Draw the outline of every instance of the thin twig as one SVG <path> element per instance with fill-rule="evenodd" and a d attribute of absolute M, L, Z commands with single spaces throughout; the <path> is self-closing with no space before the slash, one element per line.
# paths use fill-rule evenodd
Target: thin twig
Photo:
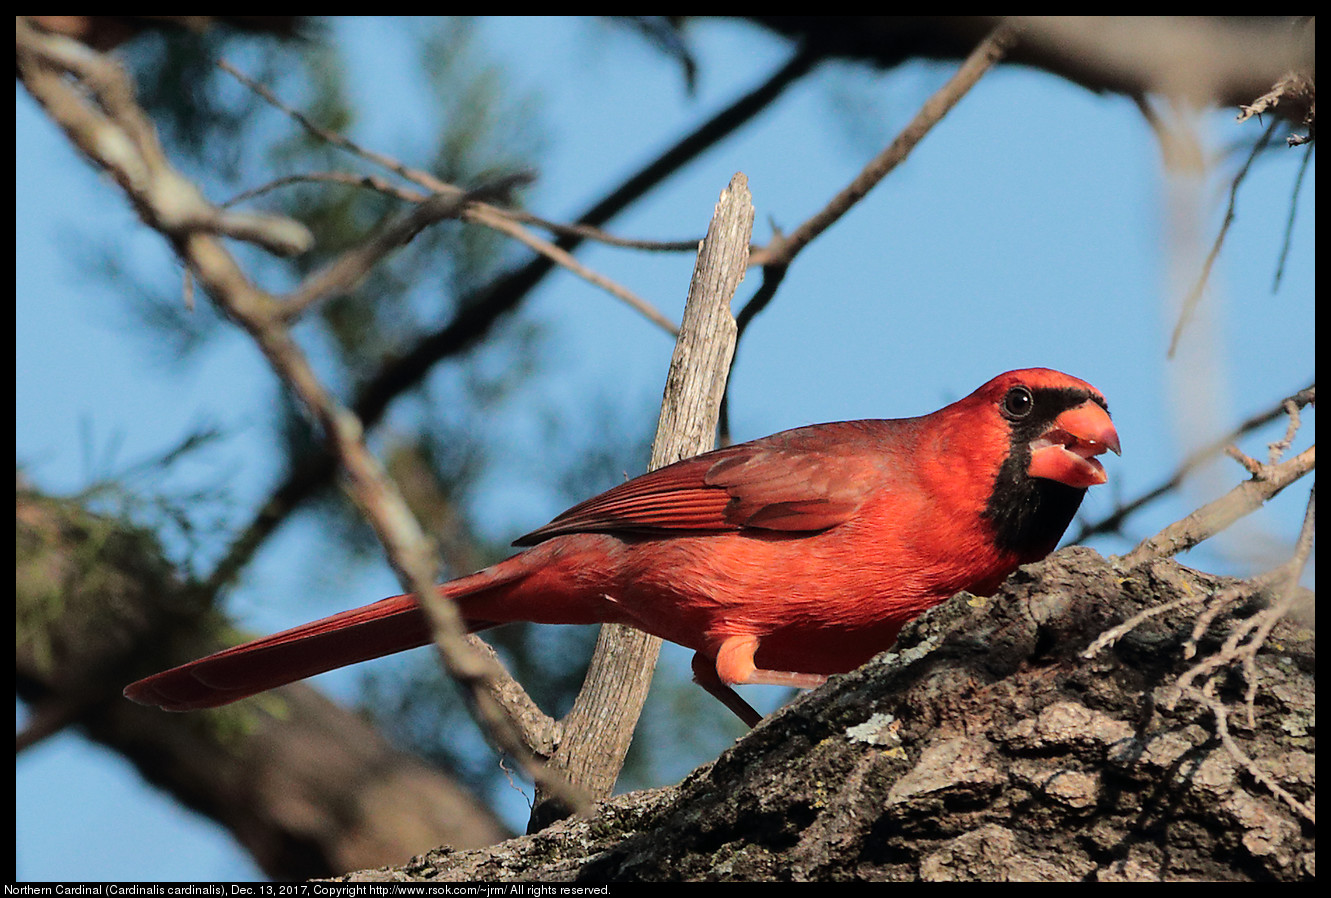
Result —
<path fill-rule="evenodd" d="M 1167 356 L 1173 358 L 1184 328 L 1190 320 L 1209 280 L 1210 273 L 1222 247 L 1235 216 L 1237 192 L 1257 156 L 1267 147 L 1279 123 L 1274 119 L 1256 143 L 1231 184 L 1225 217 L 1197 280 L 1184 299 L 1178 320 L 1173 331 Z"/>
<path fill-rule="evenodd" d="M 1273 281 L 1272 292 L 1278 292 L 1291 248 L 1293 239 L 1293 232 L 1298 204 L 1306 174 L 1309 169 L 1313 151 L 1313 146 L 1309 144 L 1303 155 L 1290 199 L 1289 210 L 1283 235 L 1281 248 Z"/>
<path fill-rule="evenodd" d="M 924 137 L 1016 43 L 1019 34 L 1014 27 L 1005 23 L 995 27 L 967 58 L 948 82 L 928 99 L 905 129 L 820 211 L 773 245 L 756 251 L 749 262 L 753 265 L 788 264 L 810 242 L 844 215 L 892 170 L 905 160 Z"/>
<path fill-rule="evenodd" d="M 495 230 L 504 233 L 621 300 L 670 335 L 677 336 L 680 328 L 652 305 L 621 285 L 582 264 L 570 253 L 551 242 L 537 236 L 491 207 L 478 203 L 464 214 L 467 219 L 485 224 Z"/>
<path fill-rule="evenodd" d="M 1228 710 L 1224 703 L 1201 690 L 1190 688 L 1187 696 L 1207 708 L 1211 713 L 1215 723 L 1216 733 L 1227 753 L 1246 771 L 1265 786 L 1270 792 L 1288 805 L 1292 810 L 1315 826 L 1315 810 L 1309 805 L 1299 800 L 1286 790 L 1250 758 L 1242 749 L 1230 733 L 1228 723 Z"/>
<path fill-rule="evenodd" d="M 480 342 L 501 319 L 518 307 L 556 266 L 546 256 L 537 256 L 462 298 L 455 316 L 437 329 L 419 338 L 415 345 L 391 359 L 363 384 L 350 406 L 368 430 L 377 426 L 392 403 L 421 380 L 440 359 L 459 353 Z M 604 224 L 692 160 L 751 120 L 808 72 L 818 57 L 801 49 L 756 87 L 727 105 L 606 194 L 576 219 L 579 225 L 598 226 Z M 211 593 L 233 580 L 277 528 L 311 496 L 327 485 L 336 470 L 331 458 L 320 449 L 313 455 L 293 460 L 286 478 L 272 491 L 214 569 L 207 583 Z M 586 239 L 578 233 L 565 233 L 554 244 L 569 253 Z"/>
<path fill-rule="evenodd" d="M 308 183 L 333 183 L 373 190 L 406 202 L 420 203 L 430 194 L 393 183 L 383 177 L 342 171 L 324 171 L 284 176 L 243 192 L 221 205 L 225 208 L 247 201 L 270 192 L 290 186 Z M 511 220 L 536 226 L 556 235 L 570 235 L 614 247 L 656 252 L 694 252 L 701 238 L 675 241 L 666 241 L 622 237 L 592 226 L 554 222 L 520 209 L 498 208 L 498 212 Z"/>
<path fill-rule="evenodd" d="M 319 424 L 348 477 L 348 491 L 381 540 L 405 587 L 420 598 L 445 667 L 460 685 L 481 728 L 499 749 L 514 756 L 542 787 L 562 796 L 572 807 L 583 807 L 584 797 L 533 757 L 505 707 L 494 699 L 489 686 L 498 677 L 492 666 L 470 648 L 458 609 L 434 588 L 436 565 L 432 549 L 401 496 L 365 444 L 362 423 L 323 387 L 283 320 L 277 300 L 254 285 L 214 233 L 198 225 L 209 216 L 189 206 L 207 206 L 200 193 L 171 167 L 136 101 L 129 80 L 118 66 L 98 54 L 83 53 L 73 69 L 59 61 L 51 46 L 62 39 L 38 33 L 16 18 L 17 62 L 26 87 L 70 138 L 94 163 L 112 175 L 128 195 L 146 222 L 165 236 L 221 309 L 251 335 L 272 366 Z M 67 71 L 74 80 L 63 79 L 55 69 Z M 174 204 L 165 210 L 158 205 L 168 200 Z"/>
<path fill-rule="evenodd" d="M 1196 510 L 1138 545 L 1121 559 L 1121 566 L 1129 570 L 1151 560 L 1174 555 L 1187 550 L 1228 527 L 1238 519 L 1256 510 L 1286 487 L 1315 468 L 1315 444 L 1288 461 L 1275 465 L 1261 465 L 1257 474 L 1236 486 L 1226 494 Z"/>
<path fill-rule="evenodd" d="M 396 159 L 361 146 L 344 135 L 320 126 L 298 109 L 286 103 L 264 85 L 245 74 L 224 59 L 220 59 L 215 63 L 220 69 L 233 77 L 243 86 L 298 123 L 315 138 L 375 164 L 396 174 L 404 179 L 424 186 L 432 193 L 454 192 L 461 194 L 462 190 L 432 178 L 430 184 L 421 184 L 420 172 L 409 168 Z"/>
<path fill-rule="evenodd" d="M 428 197 L 428 193 L 396 184 L 381 176 L 339 171 L 322 171 L 282 176 L 238 194 L 221 205 L 228 207 L 247 202 L 270 192 L 292 186 L 310 183 L 331 183 L 373 190 L 409 203 L 421 203 Z"/>
<path fill-rule="evenodd" d="M 280 100 L 272 91 L 242 73 L 223 59 L 218 61 L 219 67 L 303 127 L 313 136 L 427 189 L 431 196 L 439 197 L 437 209 L 450 209 L 451 216 L 488 227 L 516 239 L 534 251 L 623 301 L 674 337 L 678 332 L 677 326 L 650 304 L 627 288 L 579 263 L 564 249 L 533 234 L 503 210 L 472 199 L 467 191 L 439 179 L 429 172 L 408 166 L 389 156 L 365 148 L 344 135 L 318 125 L 298 110 Z M 338 276 L 342 274 L 358 276 L 368 259 L 376 259 L 392 247 L 373 236 L 365 244 L 349 251 L 346 256 L 315 276 L 315 282 L 299 287 L 288 303 L 293 315 L 298 315 L 313 302 L 349 287 Z"/>
<path fill-rule="evenodd" d="M 1279 402 L 1270 408 L 1245 420 L 1227 434 L 1188 455 L 1171 476 L 1162 483 L 1133 500 L 1121 505 L 1103 519 L 1083 526 L 1071 542 L 1082 543 L 1092 536 L 1104 533 L 1117 533 L 1128 517 L 1162 496 L 1178 488 L 1188 475 L 1217 456 L 1243 436 L 1265 425 L 1288 411 L 1289 404 L 1299 409 L 1315 400 L 1315 383 Z"/>
<path fill-rule="evenodd" d="M 667 241 L 620 237 L 593 226 L 577 224 L 567 224 L 551 221 L 518 209 L 506 209 L 501 211 L 513 220 L 537 226 L 556 235 L 565 236 L 575 236 L 609 246 L 653 252 L 695 252 L 701 238 L 672 241 Z"/>

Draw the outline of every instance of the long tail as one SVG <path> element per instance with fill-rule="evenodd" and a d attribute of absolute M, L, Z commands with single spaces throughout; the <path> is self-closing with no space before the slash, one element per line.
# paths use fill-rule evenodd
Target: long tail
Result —
<path fill-rule="evenodd" d="M 156 706 L 169 711 L 185 711 L 216 707 L 334 669 L 426 645 L 432 637 L 423 611 L 413 594 L 392 597 L 219 652 L 132 683 L 123 691 L 126 697 L 140 704 Z M 515 559 L 442 586 L 440 590 L 456 600 L 480 598 L 490 590 L 510 585 L 525 573 Z M 495 622 L 467 619 L 472 632 L 489 627 Z"/>

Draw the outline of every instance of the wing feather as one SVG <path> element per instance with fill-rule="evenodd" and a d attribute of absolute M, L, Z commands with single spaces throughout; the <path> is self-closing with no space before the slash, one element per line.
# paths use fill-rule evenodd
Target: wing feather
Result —
<path fill-rule="evenodd" d="M 718 532 L 754 529 L 773 531 L 808 532 L 825 530 L 848 520 L 859 508 L 871 484 L 882 481 L 882 470 L 872 456 L 847 450 L 846 434 L 827 432 L 827 426 L 815 426 L 699 455 L 651 472 L 574 506 L 546 525 L 516 540 L 514 545 L 529 546 L 561 534 L 588 532 L 649 534 L 681 531 Z M 855 422 L 862 429 L 867 422 Z M 863 437 L 859 430 L 850 435 Z"/>

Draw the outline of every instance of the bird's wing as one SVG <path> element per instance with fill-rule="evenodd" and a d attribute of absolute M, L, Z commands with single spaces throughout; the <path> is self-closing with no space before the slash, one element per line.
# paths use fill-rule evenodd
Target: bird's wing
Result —
<path fill-rule="evenodd" d="M 818 451 L 764 440 L 707 453 L 657 470 L 620 485 L 567 510 L 549 524 L 517 540 L 514 545 L 533 545 L 557 535 L 582 532 L 639 533 L 730 531 L 752 528 L 773 531 L 807 532 L 824 530 L 846 521 L 858 509 L 879 470 L 872 458 L 851 453 Z"/>

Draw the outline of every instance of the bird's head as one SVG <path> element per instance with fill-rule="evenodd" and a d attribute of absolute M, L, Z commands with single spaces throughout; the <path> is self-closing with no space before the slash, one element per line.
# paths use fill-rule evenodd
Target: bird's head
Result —
<path fill-rule="evenodd" d="M 1010 448 L 1009 461 L 1022 463 L 1026 476 L 1054 481 L 1075 488 L 1084 488 L 1103 483 L 1108 479 L 1097 456 L 1109 451 L 1120 454 L 1119 436 L 1108 412 L 1107 403 L 1099 390 L 1082 380 L 1054 370 L 1037 368 L 1007 372 L 981 387 L 975 394 L 1004 422 Z"/>
<path fill-rule="evenodd" d="M 1035 368 L 1007 372 L 995 378 L 958 403 L 988 423 L 979 429 L 981 440 L 990 441 L 990 457 L 1003 458 L 986 501 L 985 516 L 993 521 L 998 541 L 1025 557 L 1041 557 L 1052 549 L 1078 508 L 1086 488 L 1106 482 L 1107 476 L 1098 456 L 1108 451 L 1120 453 L 1119 438 L 1102 393 L 1085 381 L 1051 369 Z"/>

